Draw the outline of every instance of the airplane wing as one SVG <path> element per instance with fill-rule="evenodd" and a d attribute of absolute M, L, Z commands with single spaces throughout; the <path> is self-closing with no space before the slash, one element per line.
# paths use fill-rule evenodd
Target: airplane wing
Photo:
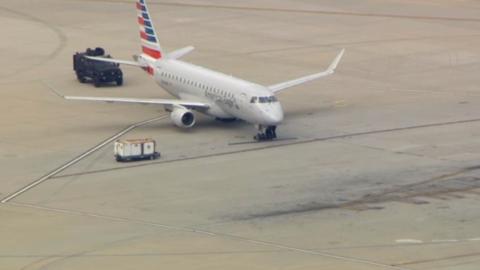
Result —
<path fill-rule="evenodd" d="M 189 53 L 195 49 L 193 46 L 189 46 L 169 53 L 167 54 L 173 59 L 177 59 Z"/>
<path fill-rule="evenodd" d="M 314 74 L 297 79 L 269 86 L 267 88 L 274 92 L 282 90 L 301 84 L 308 82 L 312 80 L 316 79 L 332 74 L 337 66 L 345 50 L 346 49 L 342 49 L 342 50 L 330 65 L 326 71 Z"/>
<path fill-rule="evenodd" d="M 76 100 L 98 101 L 102 101 L 111 103 L 115 102 L 130 103 L 149 104 L 177 106 L 182 106 L 188 108 L 204 108 L 206 109 L 212 107 L 206 103 L 186 101 L 184 100 L 157 99 L 130 98 L 108 97 L 90 97 L 84 96 L 86 97 L 74 96 L 65 96 L 54 89 L 54 88 L 42 81 L 43 85 L 44 84 L 56 93 L 56 94 L 65 99 Z"/>
<path fill-rule="evenodd" d="M 120 60 L 111 58 L 97 57 L 85 56 L 85 57 L 90 59 L 99 61 L 115 63 L 128 65 L 140 67 L 142 67 L 144 68 L 149 66 L 145 63 L 136 62 L 132 61 L 124 60 Z"/>
<path fill-rule="evenodd" d="M 111 103 L 115 102 L 130 103 L 149 104 L 164 105 L 177 105 L 182 106 L 188 108 L 210 108 L 209 104 L 197 102 L 192 102 L 180 100 L 158 99 L 153 99 L 131 98 L 126 98 L 104 97 L 90 97 L 68 96 L 61 96 L 66 99 L 77 100 L 100 101 L 108 102 Z"/>

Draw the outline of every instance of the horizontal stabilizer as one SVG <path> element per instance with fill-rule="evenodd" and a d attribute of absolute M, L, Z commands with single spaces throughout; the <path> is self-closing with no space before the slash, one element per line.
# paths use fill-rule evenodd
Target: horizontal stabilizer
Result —
<path fill-rule="evenodd" d="M 142 67 L 144 68 L 149 66 L 145 63 L 136 62 L 132 61 L 124 60 L 113 59 L 111 58 L 97 57 L 85 56 L 88 58 L 93 60 L 97 60 L 99 61 L 115 63 L 128 65 L 140 67 Z"/>
<path fill-rule="evenodd" d="M 189 53 L 195 49 L 193 46 L 189 46 L 169 53 L 167 54 L 173 59 L 177 59 Z"/>
<path fill-rule="evenodd" d="M 285 82 L 270 86 L 266 87 L 268 88 L 273 92 L 274 92 L 282 90 L 301 84 L 332 74 L 336 68 L 340 60 L 344 53 L 345 49 L 342 49 L 342 50 L 333 61 L 330 65 L 326 71 L 314 74 L 297 79 Z"/>

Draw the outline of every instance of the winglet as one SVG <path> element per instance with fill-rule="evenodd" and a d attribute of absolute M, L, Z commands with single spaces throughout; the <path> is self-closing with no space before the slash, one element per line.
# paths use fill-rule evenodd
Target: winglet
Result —
<path fill-rule="evenodd" d="M 53 91 L 59 96 L 63 98 L 65 98 L 65 96 L 57 91 L 51 86 L 43 81 L 41 81 L 42 83 Z"/>
<path fill-rule="evenodd" d="M 333 73 L 333 72 L 336 68 L 345 51 L 345 48 L 343 48 L 342 51 L 341 51 L 330 65 L 327 70 L 328 72 Z"/>

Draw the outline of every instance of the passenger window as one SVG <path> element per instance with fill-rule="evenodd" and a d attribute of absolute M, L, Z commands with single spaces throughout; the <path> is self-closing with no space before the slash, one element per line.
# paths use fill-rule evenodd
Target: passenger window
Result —
<path fill-rule="evenodd" d="M 253 103 L 257 103 L 257 97 L 252 97 L 250 102 Z"/>

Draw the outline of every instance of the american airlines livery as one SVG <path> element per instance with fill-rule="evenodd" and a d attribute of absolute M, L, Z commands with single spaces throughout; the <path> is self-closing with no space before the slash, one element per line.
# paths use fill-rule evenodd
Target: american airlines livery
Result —
<path fill-rule="evenodd" d="M 145 0 L 137 0 L 136 4 L 139 24 L 142 53 L 133 56 L 135 61 L 117 60 L 109 58 L 102 58 L 88 57 L 97 60 L 141 67 L 165 90 L 178 99 L 152 99 L 130 98 L 61 96 L 66 99 L 149 104 L 164 105 L 166 110 L 171 112 L 171 119 L 176 126 L 184 128 L 191 128 L 195 123 L 194 110 L 221 120 L 231 120 L 240 119 L 253 124 L 258 131 L 255 140 L 270 140 L 276 138 L 275 128 L 284 118 L 282 107 L 274 93 L 333 73 L 343 54 L 345 49 L 342 50 L 330 65 L 326 71 L 289 81 L 265 87 L 260 85 L 178 60 L 177 59 L 194 50 L 191 46 L 168 53 L 162 50 L 153 25 Z"/>

